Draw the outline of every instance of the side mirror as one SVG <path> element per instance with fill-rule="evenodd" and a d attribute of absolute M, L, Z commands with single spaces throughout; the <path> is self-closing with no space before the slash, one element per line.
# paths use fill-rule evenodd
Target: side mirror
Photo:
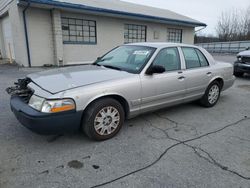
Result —
<path fill-rule="evenodd" d="M 93 65 L 97 64 L 99 61 L 100 63 L 101 57 L 97 57 L 97 58 L 94 62 L 93 64 L 95 64 Z"/>
<path fill-rule="evenodd" d="M 159 74 L 165 72 L 166 71 L 164 67 L 159 65 L 153 65 L 151 66 L 150 66 L 146 72 L 146 74 L 151 75 L 157 73 Z"/>

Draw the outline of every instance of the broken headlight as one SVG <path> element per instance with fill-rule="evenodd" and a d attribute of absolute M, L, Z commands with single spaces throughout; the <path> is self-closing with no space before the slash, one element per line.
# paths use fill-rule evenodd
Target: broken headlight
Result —
<path fill-rule="evenodd" d="M 32 96 L 29 101 L 29 106 L 30 106 L 35 109 L 39 111 L 41 111 L 43 103 L 45 100 L 44 98 L 39 97 L 35 95 L 32 95 Z"/>

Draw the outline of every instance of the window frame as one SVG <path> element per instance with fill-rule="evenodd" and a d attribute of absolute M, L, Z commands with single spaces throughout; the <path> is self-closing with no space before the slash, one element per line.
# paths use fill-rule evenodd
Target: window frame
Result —
<path fill-rule="evenodd" d="M 148 68 L 150 68 L 153 64 L 154 66 L 154 63 L 160 52 L 167 49 L 172 48 L 176 48 L 179 59 L 179 64 L 180 62 L 179 69 L 175 70 L 168 71 L 167 69 L 165 72 L 162 73 L 162 74 L 174 72 L 178 72 L 182 70 L 182 62 L 178 46 L 174 46 L 172 47 L 165 47 L 159 50 L 158 52 L 152 61 L 152 62 Z"/>
<path fill-rule="evenodd" d="M 188 70 L 201 68 L 205 68 L 210 67 L 210 64 L 207 58 L 202 52 L 202 51 L 197 48 L 186 46 L 181 46 L 180 49 L 183 55 L 183 59 L 185 62 L 185 69 Z M 190 48 L 194 50 L 196 55 L 197 55 L 199 62 L 200 66 L 199 67 L 187 68 L 187 65 L 185 55 L 183 51 L 183 48 Z M 199 51 L 204 57 L 207 63 L 207 66 L 201 66 L 201 62 L 198 54 L 197 51 Z"/>
<path fill-rule="evenodd" d="M 94 20 L 79 18 L 71 17 L 67 17 L 63 16 L 62 15 L 61 20 L 62 36 L 63 44 L 75 44 L 92 45 L 96 45 L 97 43 L 97 22 Z M 71 36 L 75 36 L 77 40 L 77 34 L 75 35 L 70 35 L 70 25 L 76 26 L 74 27 L 76 28 L 80 26 L 83 29 L 79 31 L 83 33 L 82 34 L 83 41 L 72 41 L 70 39 Z M 63 22 L 63 19 L 67 19 L 68 21 L 67 26 L 68 24 L 69 30 L 68 29 L 69 34 L 68 35 L 64 35 L 63 32 L 63 26 L 65 26 Z M 84 32 L 88 32 L 89 42 L 84 41 Z M 70 24 L 70 19 L 74 20 L 75 23 L 74 24 Z M 64 40 L 64 36 L 68 36 L 69 38 L 69 40 Z M 81 20 L 82 24 L 83 25 L 77 24 L 77 21 Z M 84 30 L 84 26 L 87 26 L 88 28 L 88 30 Z M 95 40 L 95 42 L 91 42 L 91 38 L 94 38 Z M 89 22 L 93 22 L 94 24 L 93 26 L 89 24 Z M 84 22 L 88 22 L 88 25 L 84 25 Z M 91 32 L 94 32 L 94 36 L 91 36 Z M 91 31 L 92 26 L 94 29 L 94 31 Z M 77 28 L 75 31 L 77 32 Z"/>
<path fill-rule="evenodd" d="M 201 54 L 204 58 L 207 63 L 207 66 L 201 66 L 202 67 L 206 67 L 210 66 L 209 62 L 206 57 L 199 49 L 195 48 L 195 51 L 199 59 L 200 65 L 201 65 L 201 60 L 197 52 L 197 51 L 201 53 Z"/>
<path fill-rule="evenodd" d="M 169 42 L 178 43 L 182 43 L 183 37 L 183 29 L 175 28 L 168 28 L 167 31 L 167 41 Z M 170 35 L 171 33 L 175 33 L 175 40 L 177 38 L 177 34 L 180 34 L 180 41 L 178 41 L 174 40 L 174 41 L 169 38 L 171 38 Z M 178 32 L 176 31 L 180 31 L 180 33 Z M 176 32 L 173 32 L 174 31 Z"/>
<path fill-rule="evenodd" d="M 127 44 L 137 42 L 146 42 L 147 40 L 147 25 L 143 25 L 135 24 L 125 23 L 124 25 L 124 44 Z M 141 38 L 138 37 L 139 35 L 138 29 L 133 29 L 135 27 L 141 27 L 141 30 L 140 29 L 141 35 L 140 33 L 141 37 Z M 145 28 L 145 38 L 142 38 L 142 31 L 144 31 L 142 28 L 143 27 Z M 130 33 L 132 36 L 134 33 L 132 32 L 136 31 L 136 38 L 130 37 Z M 127 32 L 127 34 L 128 38 L 125 37 L 126 35 L 126 30 Z M 128 40 L 132 40 L 132 42 L 129 42 L 130 41 Z M 126 42 L 126 38 L 128 41 L 128 42 Z M 131 30 L 130 28 L 131 26 L 132 28 Z M 137 41 L 133 41 L 133 40 L 137 40 Z M 141 41 L 138 41 L 139 39 Z M 127 29 L 126 28 L 127 25 Z"/>

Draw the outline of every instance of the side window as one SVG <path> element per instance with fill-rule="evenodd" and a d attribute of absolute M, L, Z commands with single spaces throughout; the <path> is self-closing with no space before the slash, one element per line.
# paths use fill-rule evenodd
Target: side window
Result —
<path fill-rule="evenodd" d="M 160 51 L 157 55 L 155 59 L 153 64 L 155 65 L 159 65 L 163 66 L 166 70 L 166 71 L 170 71 L 179 70 L 181 69 L 181 64 L 179 55 L 178 50 L 178 49 L 174 47 L 175 48 L 166 48 Z"/>
<path fill-rule="evenodd" d="M 201 53 L 197 48 L 196 51 L 198 55 L 200 61 L 201 67 L 204 67 L 209 65 L 207 60 L 203 54 L 202 55 L 202 51 Z"/>
<path fill-rule="evenodd" d="M 200 67 L 200 63 L 199 58 L 195 50 L 196 49 L 191 48 L 187 48 L 183 47 L 182 49 L 184 56 L 186 64 L 186 68 L 189 69 L 193 68 Z"/>

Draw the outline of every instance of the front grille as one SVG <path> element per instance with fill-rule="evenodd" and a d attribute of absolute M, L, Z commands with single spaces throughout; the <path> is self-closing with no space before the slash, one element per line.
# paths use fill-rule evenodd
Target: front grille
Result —
<path fill-rule="evenodd" d="M 242 57 L 241 60 L 243 62 L 250 62 L 250 57 Z"/>
<path fill-rule="evenodd" d="M 15 83 L 14 82 L 15 86 L 9 87 L 6 89 L 7 93 L 11 95 L 12 96 L 18 96 L 26 103 L 28 103 L 30 99 L 34 92 L 33 90 L 26 86 L 32 81 L 28 78 L 24 78 L 26 79 L 20 79 L 16 82 Z"/>

